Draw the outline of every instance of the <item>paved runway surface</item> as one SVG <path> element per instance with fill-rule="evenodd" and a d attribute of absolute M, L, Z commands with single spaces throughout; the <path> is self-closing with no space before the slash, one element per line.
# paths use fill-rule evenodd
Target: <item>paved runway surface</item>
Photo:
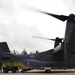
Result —
<path fill-rule="evenodd" d="M 75 75 L 75 69 L 70 69 L 66 70 L 52 70 L 52 72 L 50 73 L 45 73 L 44 70 L 39 71 L 41 70 L 34 70 L 23 73 L 10 73 L 12 72 L 8 73 L 0 73 L 0 75 Z"/>

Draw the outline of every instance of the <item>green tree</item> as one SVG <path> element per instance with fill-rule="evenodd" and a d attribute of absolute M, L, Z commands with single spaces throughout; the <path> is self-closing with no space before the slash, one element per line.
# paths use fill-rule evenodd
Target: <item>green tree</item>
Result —
<path fill-rule="evenodd" d="M 16 52 L 17 51 L 13 50 L 13 54 L 16 54 Z"/>
<path fill-rule="evenodd" d="M 39 51 L 36 51 L 36 53 L 39 53 Z"/>
<path fill-rule="evenodd" d="M 23 55 L 27 54 L 27 52 L 25 48 L 21 53 Z"/>

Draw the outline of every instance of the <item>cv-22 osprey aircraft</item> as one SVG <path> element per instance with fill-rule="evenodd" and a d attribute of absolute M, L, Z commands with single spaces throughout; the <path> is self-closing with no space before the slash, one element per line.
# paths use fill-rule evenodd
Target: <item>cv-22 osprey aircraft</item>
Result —
<path fill-rule="evenodd" d="M 10 51 L 6 42 L 0 42 L 0 57 L 5 56 L 3 55 L 7 55 L 13 58 L 22 62 L 30 67 L 34 69 L 43 69 L 47 72 L 52 70 L 50 69 L 57 68 L 61 68 L 59 69 L 66 68 L 75 68 L 75 15 L 73 14 L 68 15 L 70 16 L 58 15 L 52 14 L 45 12 L 41 12 L 44 13 L 48 15 L 52 16 L 62 21 L 67 21 L 66 25 L 65 36 L 62 42 L 59 37 L 57 41 L 56 39 L 55 41 L 56 44 L 54 48 L 46 51 L 33 54 L 19 55 L 15 55 L 11 53 L 10 52 Z"/>

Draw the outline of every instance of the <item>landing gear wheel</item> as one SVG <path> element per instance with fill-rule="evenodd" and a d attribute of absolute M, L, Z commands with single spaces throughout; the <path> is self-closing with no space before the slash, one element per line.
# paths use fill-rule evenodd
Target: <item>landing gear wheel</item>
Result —
<path fill-rule="evenodd" d="M 46 73 L 51 73 L 51 70 L 45 70 Z"/>
<path fill-rule="evenodd" d="M 8 73 L 8 71 L 6 68 L 4 69 L 3 70 L 4 73 Z"/>
<path fill-rule="evenodd" d="M 14 69 L 12 69 L 12 73 L 16 73 L 16 70 Z"/>

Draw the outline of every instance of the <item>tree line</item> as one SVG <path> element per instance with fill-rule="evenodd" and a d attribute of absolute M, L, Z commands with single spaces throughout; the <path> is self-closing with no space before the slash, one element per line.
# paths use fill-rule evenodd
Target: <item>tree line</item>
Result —
<path fill-rule="evenodd" d="M 20 53 L 18 51 L 14 50 L 13 49 L 12 53 L 18 55 L 23 55 L 28 54 L 26 49 L 22 49 L 24 50 Z M 33 54 L 34 52 L 31 51 L 29 54 Z M 39 53 L 38 49 L 36 52 L 35 50 L 35 53 Z"/>

